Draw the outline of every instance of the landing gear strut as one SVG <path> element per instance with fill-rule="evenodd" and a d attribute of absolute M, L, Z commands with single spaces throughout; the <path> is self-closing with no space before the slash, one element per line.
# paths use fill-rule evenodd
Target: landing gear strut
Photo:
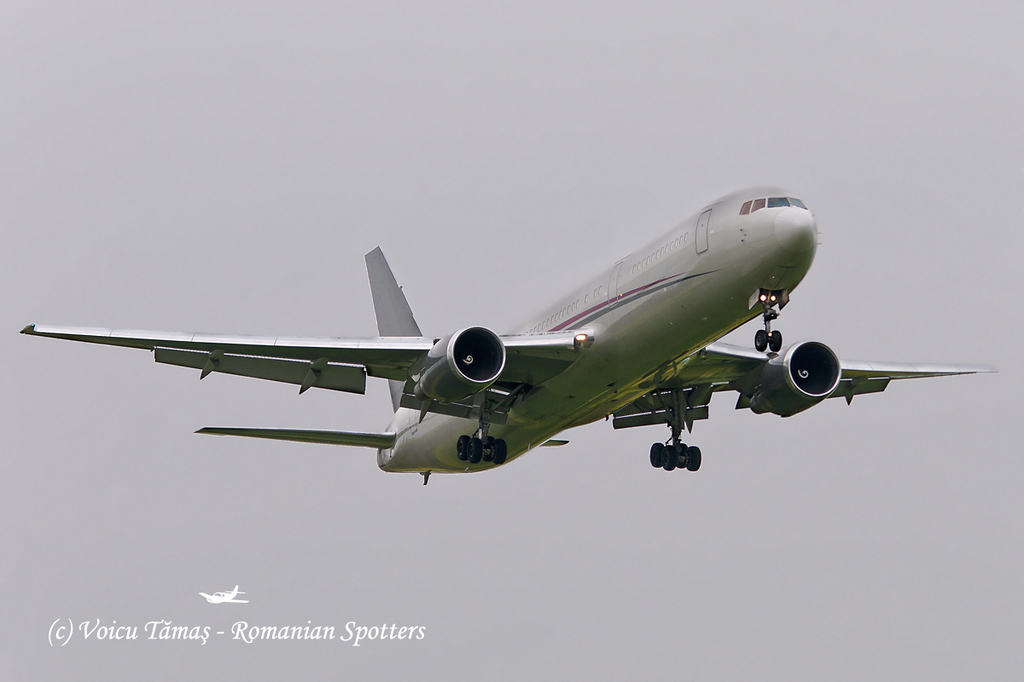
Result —
<path fill-rule="evenodd" d="M 671 471 L 677 469 L 695 472 L 701 467 L 701 450 L 695 446 L 688 446 L 680 441 L 684 425 L 685 405 L 682 401 L 683 397 L 681 391 L 673 391 L 671 405 L 668 411 L 670 420 L 671 436 L 668 443 L 657 442 L 651 446 L 650 455 L 650 462 L 653 467 Z"/>
<path fill-rule="evenodd" d="M 775 308 L 776 304 L 781 309 L 789 300 L 788 292 L 784 290 L 776 291 L 761 289 L 758 297 L 763 309 L 763 315 L 764 329 L 755 332 L 754 343 L 755 347 L 760 353 L 770 348 L 772 352 L 778 352 L 782 347 L 782 336 L 780 331 L 771 331 L 771 322 L 779 317 L 779 313 Z"/>

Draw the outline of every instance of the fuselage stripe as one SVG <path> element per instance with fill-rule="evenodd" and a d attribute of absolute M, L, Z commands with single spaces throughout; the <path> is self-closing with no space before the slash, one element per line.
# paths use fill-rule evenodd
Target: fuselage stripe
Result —
<path fill-rule="evenodd" d="M 691 275 L 682 274 L 669 276 L 618 295 L 592 307 L 553 327 L 549 331 L 561 331 L 578 323 L 585 324 L 593 321 L 618 306 L 634 301 L 678 283 L 713 273 L 715 271 L 710 271 Z"/>

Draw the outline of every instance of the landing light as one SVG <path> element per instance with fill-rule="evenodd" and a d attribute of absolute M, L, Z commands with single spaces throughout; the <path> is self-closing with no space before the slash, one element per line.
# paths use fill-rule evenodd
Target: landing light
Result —
<path fill-rule="evenodd" d="M 762 293 L 759 298 L 761 302 L 765 302 L 767 299 L 767 294 Z"/>

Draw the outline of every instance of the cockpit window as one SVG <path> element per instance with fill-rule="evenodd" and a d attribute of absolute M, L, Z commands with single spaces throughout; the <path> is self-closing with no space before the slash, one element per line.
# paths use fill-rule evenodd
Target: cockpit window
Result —
<path fill-rule="evenodd" d="M 808 210 L 806 206 L 801 200 L 790 197 L 772 197 L 767 199 L 762 198 L 745 202 L 742 206 L 740 211 L 740 215 L 747 215 L 763 208 L 783 208 L 791 206 Z"/>

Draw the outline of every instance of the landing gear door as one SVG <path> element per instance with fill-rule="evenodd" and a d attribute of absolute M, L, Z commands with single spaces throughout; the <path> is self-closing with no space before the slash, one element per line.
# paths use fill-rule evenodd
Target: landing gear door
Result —
<path fill-rule="evenodd" d="M 695 240 L 697 254 L 704 253 L 708 248 L 708 229 L 712 210 L 708 209 L 701 214 L 697 224 Z"/>

